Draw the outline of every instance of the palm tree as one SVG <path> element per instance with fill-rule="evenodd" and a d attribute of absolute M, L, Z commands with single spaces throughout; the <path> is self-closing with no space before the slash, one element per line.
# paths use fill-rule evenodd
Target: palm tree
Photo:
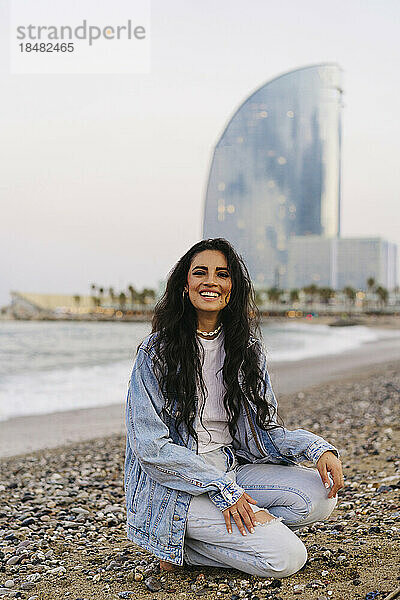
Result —
<path fill-rule="evenodd" d="M 367 286 L 367 290 L 365 306 L 367 309 L 370 303 L 370 296 L 372 297 L 374 290 L 375 292 L 376 282 L 375 278 L 371 276 L 366 280 Z"/>
<path fill-rule="evenodd" d="M 388 299 L 388 290 L 385 288 L 381 286 L 378 286 L 375 291 L 379 298 L 380 299 L 381 307 L 387 305 Z"/>
<path fill-rule="evenodd" d="M 103 300 L 104 289 L 103 287 L 99 287 L 98 289 L 99 297 L 99 305 L 101 305 Z"/>
<path fill-rule="evenodd" d="M 324 304 L 329 304 L 329 300 L 335 296 L 335 290 L 329 287 L 321 287 L 319 290 L 319 294 L 321 302 Z"/>
<path fill-rule="evenodd" d="M 155 291 L 152 289 L 148 288 L 144 288 L 142 292 L 144 303 L 147 304 L 151 303 L 155 298 Z"/>
<path fill-rule="evenodd" d="M 98 299 L 96 295 L 97 285 L 93 283 L 90 285 L 92 291 L 91 298 L 92 302 L 94 306 L 94 307 L 99 306 L 99 297 Z"/>
<path fill-rule="evenodd" d="M 137 298 L 137 293 L 135 289 L 132 285 L 129 285 L 128 288 L 131 300 L 131 306 L 132 308 Z"/>
<path fill-rule="evenodd" d="M 122 291 L 119 295 L 119 304 L 122 311 L 126 309 L 125 308 L 127 298 L 125 293 L 123 292 Z"/>
<path fill-rule="evenodd" d="M 350 286 L 346 286 L 342 290 L 350 304 L 351 305 L 355 303 L 356 295 L 356 290 Z"/>
<path fill-rule="evenodd" d="M 81 299 L 80 295 L 74 295 L 73 298 L 75 303 L 77 307 L 77 311 L 79 314 L 79 308 L 81 300 Z"/>
<path fill-rule="evenodd" d="M 308 296 L 307 301 L 308 304 L 313 304 L 314 302 L 314 298 L 317 294 L 318 292 L 318 288 L 316 284 L 312 284 L 302 288 L 305 293 Z"/>
<path fill-rule="evenodd" d="M 279 303 L 281 297 L 284 291 L 276 287 L 271 288 L 267 290 L 268 299 L 273 303 Z"/>
<path fill-rule="evenodd" d="M 369 292 L 373 291 L 373 289 L 376 283 L 375 279 L 373 277 L 369 277 L 367 280 L 367 284 L 368 290 Z"/>
<path fill-rule="evenodd" d="M 113 287 L 109 287 L 109 293 L 112 303 L 114 303 L 116 298 L 115 296 L 115 292 Z"/>
<path fill-rule="evenodd" d="M 290 295 L 289 295 L 291 304 L 292 303 L 299 302 L 299 290 L 297 289 L 294 289 L 290 290 Z"/>

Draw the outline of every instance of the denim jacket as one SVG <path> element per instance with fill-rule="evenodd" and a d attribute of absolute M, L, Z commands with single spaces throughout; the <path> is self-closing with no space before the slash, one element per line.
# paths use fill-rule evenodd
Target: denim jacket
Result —
<path fill-rule="evenodd" d="M 177 564 L 183 565 L 183 548 L 187 513 L 192 495 L 207 493 L 214 504 L 222 511 L 237 502 L 244 490 L 228 478 L 226 474 L 209 464 L 196 452 L 195 441 L 183 428 L 179 430 L 183 439 L 179 436 L 176 424 L 177 411 L 176 402 L 168 412 L 162 410 L 166 403 L 153 369 L 154 345 L 155 334 L 151 334 L 143 342 L 139 348 L 134 364 L 128 390 L 126 409 L 126 425 L 127 431 L 124 479 L 127 513 L 127 537 L 136 544 L 151 552 L 161 559 Z M 293 465 L 308 459 L 315 463 L 325 451 L 330 450 L 339 455 L 336 448 L 317 435 L 302 429 L 291 431 L 282 427 L 266 432 L 255 423 L 256 407 L 246 398 L 243 403 L 237 424 L 233 446 L 236 456 L 250 463 L 272 463 Z M 267 400 L 273 407 L 277 406 L 266 365 L 266 356 L 258 339 L 251 337 L 249 345 L 257 343 L 260 351 L 260 365 L 267 387 Z M 239 370 L 239 385 L 244 380 Z"/>

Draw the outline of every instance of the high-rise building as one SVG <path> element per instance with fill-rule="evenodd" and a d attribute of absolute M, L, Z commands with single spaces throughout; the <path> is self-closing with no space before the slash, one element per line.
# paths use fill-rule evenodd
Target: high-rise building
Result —
<path fill-rule="evenodd" d="M 290 237 L 312 235 L 334 237 L 339 235 L 341 131 L 341 70 L 338 65 L 326 63 L 297 69 L 269 81 L 247 98 L 229 121 L 215 148 L 209 175 L 205 204 L 203 237 L 226 237 L 244 257 L 255 286 L 285 286 L 287 282 L 288 248 Z"/>

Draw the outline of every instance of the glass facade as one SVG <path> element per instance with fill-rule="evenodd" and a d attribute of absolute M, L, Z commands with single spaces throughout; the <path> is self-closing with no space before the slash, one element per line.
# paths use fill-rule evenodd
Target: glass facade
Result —
<path fill-rule="evenodd" d="M 204 214 L 203 237 L 226 237 L 245 259 L 254 283 L 257 287 L 277 285 L 284 288 L 287 284 L 288 243 L 292 236 L 316 235 L 334 237 L 339 235 L 341 130 L 341 68 L 335 64 L 321 64 L 292 71 L 268 82 L 247 98 L 230 120 L 215 148 L 208 181 Z"/>

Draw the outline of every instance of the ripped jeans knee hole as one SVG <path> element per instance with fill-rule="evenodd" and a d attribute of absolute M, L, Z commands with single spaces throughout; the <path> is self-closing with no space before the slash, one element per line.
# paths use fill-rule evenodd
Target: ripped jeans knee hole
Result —
<path fill-rule="evenodd" d="M 255 527 L 260 526 L 265 527 L 277 521 L 282 521 L 282 517 L 276 517 L 272 515 L 266 511 L 262 509 L 261 509 L 254 513 L 256 514 L 255 518 L 256 522 L 255 523 Z"/>

